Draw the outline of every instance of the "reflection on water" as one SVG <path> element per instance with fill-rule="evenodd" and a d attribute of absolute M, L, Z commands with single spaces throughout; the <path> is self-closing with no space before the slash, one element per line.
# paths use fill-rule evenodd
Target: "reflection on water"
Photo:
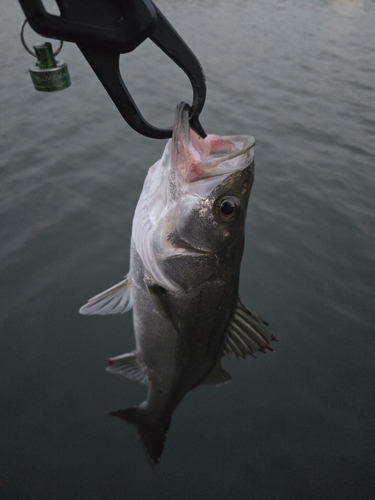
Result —
<path fill-rule="evenodd" d="M 271 330 L 280 338 L 275 355 L 240 363 L 230 359 L 223 364 L 236 381 L 218 390 L 202 386 L 187 396 L 177 410 L 168 437 L 168 450 L 156 472 L 148 469 L 133 430 L 106 416 L 109 408 L 132 406 L 139 401 L 141 386 L 109 376 L 103 371 L 108 356 L 135 349 L 131 315 L 83 318 L 76 312 L 86 298 L 122 279 L 129 257 L 131 222 L 148 167 L 161 155 L 165 142 L 140 138 L 123 121 L 76 47 L 65 43 L 62 56 L 68 63 L 73 85 L 66 91 L 44 96 L 34 91 L 28 76 L 29 55 L 22 48 L 17 34 L 23 17 L 17 3 L 2 2 L 2 18 L 6 20 L 0 34 L 2 62 L 0 205 L 2 243 L 0 247 L 1 311 L 0 356 L 1 388 L 0 497 L 7 499 L 108 498 L 108 491 L 117 497 L 198 499 L 255 498 L 296 498 L 373 499 L 373 403 L 369 395 L 373 389 L 374 259 L 374 189 L 375 69 L 374 35 L 375 11 L 373 2 L 269 1 L 244 2 L 159 0 L 158 5 L 200 59 L 208 79 L 208 96 L 201 122 L 207 131 L 225 135 L 250 134 L 256 138 L 255 181 L 245 230 L 246 242 L 240 285 L 241 299 L 269 321 Z M 171 126 L 176 102 L 191 99 L 189 83 L 178 68 L 171 69 L 150 43 L 123 57 L 124 79 L 150 123 Z"/>

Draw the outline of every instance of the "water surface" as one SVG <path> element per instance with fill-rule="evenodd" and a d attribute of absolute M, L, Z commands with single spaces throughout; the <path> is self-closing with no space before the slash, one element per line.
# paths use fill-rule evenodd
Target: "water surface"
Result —
<path fill-rule="evenodd" d="M 204 128 L 211 133 L 255 135 L 256 178 L 249 206 L 240 291 L 242 301 L 266 319 L 279 339 L 275 354 L 259 355 L 257 359 L 224 361 L 235 381 L 221 388 L 200 387 L 187 396 L 174 415 L 161 464 L 153 471 L 147 463 L 134 429 L 105 415 L 110 410 L 140 403 L 146 392 L 142 385 L 104 373 L 107 357 L 134 349 L 131 315 L 81 318 L 76 311 L 88 298 L 120 280 L 127 271 L 132 216 L 148 167 L 160 156 L 166 142 L 140 137 L 126 125 L 75 45 L 66 43 L 61 55 L 68 62 L 73 85 L 68 90 L 51 95 L 34 92 L 27 69 L 32 60 L 19 43 L 18 32 L 23 16 L 17 2 L 2 3 L 1 60 L 0 278 L 1 282 L 0 370 L 1 374 L 0 498 L 5 500 L 76 499 L 295 499 L 374 499 L 374 339 L 375 49 L 375 4 L 369 0 L 262 0 L 227 2 L 223 0 L 159 0 L 158 5 L 199 58 L 205 70 L 208 87 L 207 103 L 201 117 Z M 192 99 L 188 80 L 150 41 L 121 59 L 122 74 L 144 114 L 153 124 L 170 127 L 177 102 Z M 31 44 L 39 38 L 29 30 L 26 34 Z"/>

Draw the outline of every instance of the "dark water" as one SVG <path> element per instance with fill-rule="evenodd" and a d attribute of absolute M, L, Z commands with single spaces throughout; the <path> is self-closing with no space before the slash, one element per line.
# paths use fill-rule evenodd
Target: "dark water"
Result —
<path fill-rule="evenodd" d="M 236 380 L 222 388 L 201 387 L 188 395 L 174 415 L 162 461 L 155 470 L 148 465 L 134 429 L 105 415 L 109 410 L 138 404 L 146 393 L 142 385 L 104 373 L 107 358 L 133 349 L 132 316 L 82 317 L 76 312 L 87 298 L 120 280 L 127 271 L 131 220 L 147 168 L 160 156 L 165 142 L 143 138 L 127 127 L 76 47 L 67 43 L 61 54 L 69 63 L 73 84 L 69 90 L 49 95 L 34 92 L 26 69 L 32 61 L 19 42 L 18 30 L 24 16 L 16 2 L 1 2 L 1 75 L 0 268 L 1 290 L 0 368 L 1 372 L 0 498 L 5 500 L 106 499 L 374 499 L 374 393 L 375 79 L 375 3 L 369 0 L 261 0 L 248 1 L 202 0 L 163 0 L 157 3 L 201 60 L 207 76 L 208 98 L 201 120 L 208 133 L 249 134 L 256 136 L 256 180 L 250 200 L 240 293 L 243 301 L 268 320 L 280 340 L 275 353 L 244 361 L 230 360 L 224 364 Z M 122 60 L 123 76 L 150 122 L 170 127 L 177 102 L 192 99 L 187 78 L 149 42 Z M 29 44 L 38 39 L 30 30 L 26 32 Z"/>

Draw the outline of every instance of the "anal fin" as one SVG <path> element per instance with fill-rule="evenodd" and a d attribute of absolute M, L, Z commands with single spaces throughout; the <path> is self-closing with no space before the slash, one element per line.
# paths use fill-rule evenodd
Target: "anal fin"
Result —
<path fill-rule="evenodd" d="M 124 354 L 108 359 L 108 366 L 106 371 L 132 379 L 142 383 L 148 385 L 149 381 L 147 376 L 143 368 L 139 362 L 137 354 L 137 350 L 129 353 Z"/>

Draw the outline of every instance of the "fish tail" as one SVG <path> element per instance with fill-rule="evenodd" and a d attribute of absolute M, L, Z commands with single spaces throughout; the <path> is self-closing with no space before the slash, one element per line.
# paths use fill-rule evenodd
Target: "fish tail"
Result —
<path fill-rule="evenodd" d="M 139 407 L 132 407 L 122 410 L 117 410 L 109 412 L 109 415 L 117 417 L 136 427 L 142 442 L 143 446 L 152 465 L 156 465 L 159 463 L 164 447 L 166 439 L 166 434 L 170 425 L 170 417 L 166 422 L 158 423 L 160 422 L 155 423 L 154 419 L 151 419 L 149 413 L 146 409 Z"/>

